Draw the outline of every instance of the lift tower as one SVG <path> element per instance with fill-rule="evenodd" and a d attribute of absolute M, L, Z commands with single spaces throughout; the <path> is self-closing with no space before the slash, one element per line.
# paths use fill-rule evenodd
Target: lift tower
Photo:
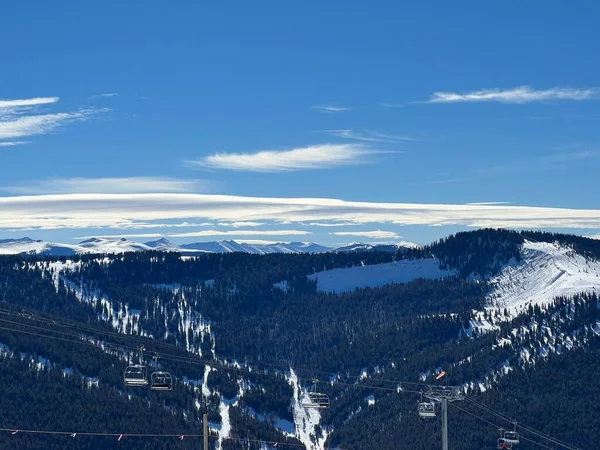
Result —
<path fill-rule="evenodd" d="M 455 386 L 428 386 L 426 396 L 433 399 L 437 400 L 441 403 L 442 415 L 442 450 L 448 450 L 448 418 L 447 416 L 448 402 L 463 400 L 463 397 L 460 392 L 460 388 Z"/>

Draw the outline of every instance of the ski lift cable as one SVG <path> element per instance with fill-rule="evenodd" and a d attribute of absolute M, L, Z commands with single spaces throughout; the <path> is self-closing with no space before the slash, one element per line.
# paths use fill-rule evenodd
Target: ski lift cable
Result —
<path fill-rule="evenodd" d="M 50 329 L 8 320 L 0 318 L 0 321 L 57 334 L 70 337 L 75 339 L 68 339 L 55 336 L 50 336 L 9 328 L 0 327 L 1 329 L 69 342 L 85 344 L 95 347 L 98 346 L 92 342 L 82 340 L 83 336 Z M 178 362 L 185 362 L 208 365 L 214 367 L 233 370 L 241 370 L 243 369 L 216 363 L 213 361 L 205 361 L 194 358 L 186 357 L 175 355 L 163 354 L 164 358 Z M 369 385 L 366 384 L 348 383 L 337 381 L 336 384 L 344 386 L 378 390 L 420 394 L 422 391 L 411 390 Z M 517 422 L 522 429 L 559 445 L 572 449 L 578 448 L 549 436 L 533 428 Z M 506 415 L 471 398 L 472 397 L 462 396 L 470 403 L 509 422 L 514 424 L 515 420 Z M 104 343 L 104 345 L 118 349 L 127 349 L 127 345 Z M 395 380 L 394 382 L 398 384 L 405 384 L 424 385 L 424 384 L 405 382 Z M 117 333 L 118 337 L 125 340 L 131 336 Z M 139 346 L 135 347 L 128 347 L 132 351 L 139 351 Z M 96 330 L 92 330 L 97 333 L 102 334 L 102 331 Z M 61 322 L 53 321 L 53 325 Z M 14 315 L 21 315 L 17 313 L 10 312 Z M 176 347 L 178 350 L 182 347 Z M 384 381 L 382 380 L 373 380 L 376 381 Z"/>
<path fill-rule="evenodd" d="M 492 408 L 486 406 L 467 397 L 464 398 L 473 405 L 479 407 L 485 411 L 492 413 L 496 415 L 502 419 L 514 424 L 517 423 L 519 427 L 525 431 L 529 432 L 541 438 L 566 448 L 570 450 L 581 450 L 577 447 L 553 437 L 552 437 L 532 428 L 522 424 L 497 411 Z M 471 413 L 459 407 L 456 407 L 462 410 L 469 413 Z"/>
<path fill-rule="evenodd" d="M 216 367 L 231 369 L 233 368 L 227 366 L 216 364 L 214 360 L 198 360 L 198 358 L 194 358 L 177 355 L 167 354 L 163 354 L 169 359 L 181 362 L 190 361 Z M 53 330 L 43 327 L 39 327 L 18 322 L 10 321 L 0 318 L 0 320 L 14 324 L 36 329 L 69 336 L 79 340 L 83 338 L 81 334 L 72 334 L 61 331 Z M 80 327 L 95 333 L 113 335 L 124 340 L 130 339 L 138 341 L 142 340 L 134 336 L 121 333 L 107 333 L 102 330 L 87 327 Z M 428 387 L 428 384 L 406 381 L 378 379 L 374 381 L 381 382 L 426 387 Z M 112 344 L 104 341 L 104 345 L 118 349 L 128 349 L 136 352 L 138 348 L 128 347 L 124 344 Z M 52 325 L 62 325 L 63 323 L 59 321 L 48 319 L 47 322 Z M 0 308 L 0 314 L 9 314 L 17 316 L 21 316 L 21 314 L 8 311 L 7 313 Z M 272 367 L 276 367 L 283 370 L 288 370 L 289 367 L 271 364 Z M 172 346 L 171 347 L 180 351 L 184 350 L 182 347 Z M 329 375 L 338 375 L 333 373 L 326 373 Z M 398 388 L 388 388 L 395 391 Z M 261 362 L 255 364 L 266 365 Z M 314 369 L 311 369 L 311 373 L 315 373 Z M 294 369 L 298 372 L 298 366 Z M 148 342 L 147 338 L 142 341 Z M 157 342 L 151 341 L 153 345 Z M 222 358 L 224 356 L 218 355 Z"/>
<path fill-rule="evenodd" d="M 472 412 L 458 406 L 454 403 L 450 403 L 450 405 L 459 410 L 472 416 L 473 417 L 490 425 L 497 429 L 501 429 L 501 427 L 494 423 Z M 528 439 L 522 436 L 521 438 L 541 447 L 551 450 L 555 450 L 553 448 L 541 443 Z"/>
<path fill-rule="evenodd" d="M 523 430 L 529 432 L 547 440 L 556 444 L 573 450 L 577 450 L 578 448 L 571 445 L 556 438 L 547 435 L 540 431 L 521 423 L 498 411 L 488 406 L 474 400 L 470 398 L 466 398 L 468 402 L 480 408 L 485 411 L 495 415 L 499 417 L 504 420 L 513 424 L 517 424 Z"/>
<path fill-rule="evenodd" d="M 217 363 L 211 361 L 207 362 L 190 358 L 171 357 L 164 353 L 162 359 L 169 359 L 177 362 L 195 364 L 202 364 L 221 369 L 239 371 L 245 371 L 250 373 L 254 373 L 259 375 L 272 376 L 272 374 L 266 374 L 250 369 L 237 368 Z M 97 345 L 91 342 L 78 339 L 74 340 L 56 336 L 50 336 L 30 331 L 22 330 L 0 326 L 0 330 L 2 330 L 24 334 L 71 343 L 76 343 L 94 347 L 97 348 Z M 337 385 L 350 387 L 354 387 L 392 392 L 416 393 L 420 393 L 421 391 L 401 389 L 388 387 L 376 386 L 365 384 L 352 383 L 336 382 Z M 115 346 L 114 349 L 122 349 L 124 346 Z M 129 348 L 133 351 L 137 349 Z"/>
<path fill-rule="evenodd" d="M 573 450 L 578 450 L 578 447 L 573 446 L 556 438 L 549 436 L 538 430 L 534 428 L 524 424 L 498 411 L 493 408 L 471 398 L 465 396 L 465 399 L 470 403 L 486 411 L 496 415 L 504 420 L 513 424 L 517 424 L 520 428 L 531 433 L 548 440 L 554 443 Z"/>
<path fill-rule="evenodd" d="M 148 338 L 106 330 L 102 330 L 88 326 L 70 323 L 53 319 L 37 317 L 32 314 L 28 314 L 26 318 L 30 320 L 35 320 L 54 325 L 63 325 L 63 326 L 105 335 L 109 335 L 117 337 L 121 339 L 128 338 L 135 341 L 146 342 Z M 390 383 L 420 386 L 427 387 L 427 383 L 418 382 L 391 380 L 378 378 L 377 381 Z M 294 370 L 310 370 L 310 373 L 318 373 L 322 375 L 336 376 L 336 373 L 321 371 L 301 366 L 296 366 Z M 260 361 L 261 362 L 247 361 L 246 359 L 247 364 L 266 366 L 277 368 L 282 368 L 282 364 L 271 363 Z M 153 345 L 159 345 L 182 351 L 182 347 L 159 341 L 152 341 Z M 16 313 L 13 311 L 0 308 L 0 314 L 6 314 L 23 317 L 21 313 Z M 220 354 L 216 355 L 221 359 L 235 359 L 235 357 L 227 355 Z M 356 375 L 357 379 L 360 374 Z"/>
<path fill-rule="evenodd" d="M 87 326 L 76 325 L 58 320 L 35 317 L 29 313 L 27 319 L 48 323 L 50 325 L 59 325 L 103 335 L 114 336 L 120 339 L 129 339 L 133 341 L 148 342 L 148 338 L 116 332 L 113 332 Z M 377 381 L 380 382 L 409 385 L 427 387 L 426 383 L 410 381 L 402 381 L 378 378 Z M 336 373 L 321 371 L 306 367 L 300 366 L 296 366 L 294 371 L 310 371 L 310 373 L 317 373 L 323 375 L 334 376 L 339 375 Z M 280 364 L 262 362 L 245 361 L 250 365 L 258 365 L 288 370 Z M 160 345 L 181 351 L 186 349 L 182 347 L 158 341 L 151 340 L 153 345 Z M 5 314 L 19 317 L 23 317 L 22 314 L 13 311 L 0 309 L 0 314 Z M 218 357 L 225 360 L 236 358 L 220 354 L 219 353 Z M 208 360 L 203 364 L 210 365 L 214 365 L 213 360 Z M 67 332 L 51 331 L 61 334 L 69 335 Z M 70 335 L 80 339 L 81 335 Z M 26 325 L 19 322 L 14 322 L 20 325 Z M 182 356 L 176 356 L 179 358 L 187 358 Z M 356 378 L 360 377 L 359 373 Z"/>
<path fill-rule="evenodd" d="M 46 338 L 54 339 L 65 342 L 76 343 L 92 346 L 97 348 L 95 344 L 91 342 L 80 340 L 80 336 L 73 335 L 70 337 L 79 338 L 75 340 L 54 336 L 50 336 L 23 330 L 17 330 L 13 328 L 9 328 L 0 326 L 0 330 L 4 330 L 14 332 Z M 378 390 L 420 394 L 423 391 L 415 391 L 362 384 L 337 382 L 337 384 L 344 386 Z M 535 430 L 531 431 L 528 427 L 523 427 L 524 429 L 552 442 L 574 450 L 579 450 L 578 448 L 562 442 L 538 432 Z M 473 400 L 466 396 L 463 397 L 469 400 L 471 404 L 484 409 L 488 409 L 505 420 L 514 423 L 514 421 L 500 413 L 489 408 Z M 185 357 L 189 362 L 200 364 L 204 364 L 204 362 Z M 231 367 L 218 364 L 212 364 L 216 367 L 220 367 L 228 369 L 234 369 Z M 454 406 L 459 409 L 463 410 L 463 409 L 451 403 Z M 486 420 L 477 416 L 475 416 L 482 420 Z M 471 413 L 465 410 L 468 414 L 473 414 Z M 50 330 L 43 329 L 46 331 L 52 331 Z"/>

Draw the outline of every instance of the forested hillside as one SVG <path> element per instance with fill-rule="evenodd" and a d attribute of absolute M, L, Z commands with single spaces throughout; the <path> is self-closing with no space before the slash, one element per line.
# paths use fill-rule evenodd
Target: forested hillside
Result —
<path fill-rule="evenodd" d="M 480 449 L 495 448 L 499 427 L 513 427 L 499 416 L 490 413 L 489 407 L 540 432 L 583 448 L 593 448 L 599 437 L 593 373 L 598 373 L 600 323 L 599 302 L 593 283 L 582 284 L 583 293 L 547 298 L 526 303 L 517 311 L 491 305 L 499 286 L 489 284 L 510 269 L 513 278 L 527 259 L 522 252 L 525 241 L 546 242 L 581 256 L 581 271 L 589 271 L 598 254 L 592 240 L 573 236 L 498 230 L 482 230 L 454 235 L 421 249 L 289 255 L 210 254 L 185 259 L 174 253 L 149 252 L 118 255 L 83 255 L 66 258 L 15 256 L 0 257 L 0 366 L 1 401 L 7 410 L 0 424 L 7 432 L 0 445 L 11 448 L 75 448 L 96 448 L 100 445 L 130 448 L 198 448 L 202 413 L 208 412 L 213 448 L 259 448 L 266 443 L 310 448 L 337 447 L 344 449 L 432 448 L 439 444 L 439 421 L 425 422 L 416 414 L 416 405 L 428 384 L 446 383 L 460 387 L 465 399 L 451 404 L 450 413 L 451 431 L 451 448 Z M 319 274 L 351 267 L 380 267 L 393 263 L 406 282 L 328 293 L 319 288 Z M 139 345 L 145 346 L 145 363 L 152 371 L 156 354 L 160 367 L 174 375 L 175 387 L 170 393 L 123 387 L 124 367 L 137 361 Z M 329 395 L 331 407 L 319 411 L 302 408 L 307 389 L 315 389 Z M 41 436 L 10 432 L 19 429 L 106 433 L 110 436 Z M 435 262 L 443 272 L 424 279 L 419 261 Z M 523 436 L 553 448 L 561 448 L 523 429 Z M 122 433 L 172 434 L 168 437 L 117 437 Z M 524 439 L 518 448 L 538 448 Z M 448 374 L 441 382 L 434 377 L 443 369 Z"/>

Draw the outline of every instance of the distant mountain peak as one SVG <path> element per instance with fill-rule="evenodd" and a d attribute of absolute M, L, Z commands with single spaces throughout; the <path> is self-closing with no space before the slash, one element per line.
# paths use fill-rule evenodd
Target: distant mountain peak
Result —
<path fill-rule="evenodd" d="M 13 243 L 23 243 L 42 242 L 39 240 L 34 240 L 28 237 L 25 237 L 21 238 L 16 238 L 0 239 L 0 244 Z"/>
<path fill-rule="evenodd" d="M 144 244 L 150 248 L 159 250 L 162 249 L 172 249 L 174 250 L 179 249 L 179 246 L 171 241 L 165 237 L 162 237 L 162 238 L 152 241 L 145 242 Z"/>

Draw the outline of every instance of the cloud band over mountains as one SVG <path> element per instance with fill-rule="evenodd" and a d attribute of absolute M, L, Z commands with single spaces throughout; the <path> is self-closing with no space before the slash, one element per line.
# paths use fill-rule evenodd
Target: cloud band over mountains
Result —
<path fill-rule="evenodd" d="M 380 223 L 400 225 L 419 225 L 434 226 L 453 225 L 475 227 L 539 228 L 600 229 L 600 210 L 537 207 L 506 205 L 390 203 L 357 202 L 326 198 L 285 198 L 173 193 L 158 194 L 73 194 L 0 197 L 0 228 L 7 229 L 44 228 L 91 228 L 106 227 L 134 229 L 137 221 L 146 223 L 168 220 L 203 220 L 236 222 L 249 221 L 267 221 L 290 224 L 297 223 L 348 221 L 358 225 Z"/>

